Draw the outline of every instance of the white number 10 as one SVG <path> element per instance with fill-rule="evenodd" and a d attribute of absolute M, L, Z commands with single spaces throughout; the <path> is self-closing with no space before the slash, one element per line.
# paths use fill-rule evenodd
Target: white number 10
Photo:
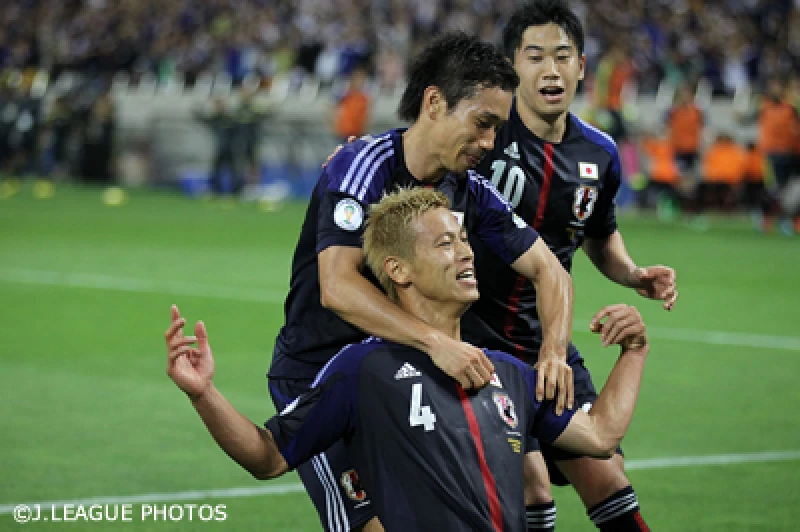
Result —
<path fill-rule="evenodd" d="M 410 425 L 413 427 L 423 425 L 426 432 L 434 430 L 434 424 L 436 420 L 436 416 L 432 412 L 430 406 L 421 406 L 422 394 L 422 383 L 416 383 L 412 385 L 412 391 L 409 418 Z"/>

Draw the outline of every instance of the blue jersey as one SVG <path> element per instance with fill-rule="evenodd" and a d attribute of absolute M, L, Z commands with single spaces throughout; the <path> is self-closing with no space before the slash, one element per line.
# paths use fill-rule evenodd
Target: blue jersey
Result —
<path fill-rule="evenodd" d="M 609 136 L 571 114 L 567 118 L 566 132 L 561 143 L 547 142 L 533 135 L 519 117 L 515 102 L 508 122 L 499 131 L 493 152 L 479 167 L 491 180 L 512 205 L 517 215 L 538 232 L 566 270 L 570 272 L 574 255 L 586 238 L 606 238 L 617 229 L 614 200 L 621 181 L 621 164 L 616 145 Z M 506 351 L 533 364 L 537 359 L 542 336 L 541 325 L 536 306 L 536 293 L 532 283 L 486 253 L 481 242 L 471 239 L 475 253 L 476 272 L 481 298 L 465 315 L 462 328 L 465 340 L 479 346 Z"/>
<path fill-rule="evenodd" d="M 422 185 L 409 172 L 404 162 L 402 139 L 403 130 L 391 130 L 371 140 L 358 140 L 348 144 L 331 160 L 323 172 L 312 195 L 292 262 L 290 290 L 285 303 L 285 323 L 278 336 L 269 376 L 276 378 L 312 379 L 323 365 L 346 344 L 361 342 L 367 335 L 321 306 L 317 254 L 332 246 L 361 247 L 364 222 L 370 204 L 377 203 L 383 195 L 398 188 Z M 515 219 L 510 205 L 496 190 L 490 182 L 470 170 L 466 175 L 448 174 L 433 186 L 449 197 L 453 211 L 462 213 L 466 229 L 502 264 L 510 264 L 531 247 L 538 236 L 533 229 Z M 377 281 L 368 276 L 378 287 Z"/>
<path fill-rule="evenodd" d="M 573 410 L 556 417 L 551 403 L 538 403 L 535 398 L 536 371 L 505 353 L 485 351 L 496 368 L 491 384 L 477 391 L 466 392 L 455 381 L 439 370 L 423 352 L 401 345 L 370 338 L 364 342 L 346 347 L 320 372 L 312 388 L 265 424 L 291 469 L 304 462 L 341 438 L 347 444 L 362 487 L 375 505 L 375 510 L 386 531 L 431 530 L 468 531 L 480 530 L 525 531 L 523 464 L 526 436 L 531 433 L 544 442 L 552 442 L 563 432 L 574 414 Z"/>

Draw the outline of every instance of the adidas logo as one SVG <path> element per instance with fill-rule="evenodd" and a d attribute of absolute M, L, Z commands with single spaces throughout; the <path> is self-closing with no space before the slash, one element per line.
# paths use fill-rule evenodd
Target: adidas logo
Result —
<path fill-rule="evenodd" d="M 407 362 L 395 373 L 395 380 L 399 380 L 404 378 L 408 378 L 421 376 L 421 373 L 412 366 Z"/>
<path fill-rule="evenodd" d="M 517 141 L 513 141 L 503 152 L 510 157 L 519 160 L 520 156 L 518 149 Z"/>

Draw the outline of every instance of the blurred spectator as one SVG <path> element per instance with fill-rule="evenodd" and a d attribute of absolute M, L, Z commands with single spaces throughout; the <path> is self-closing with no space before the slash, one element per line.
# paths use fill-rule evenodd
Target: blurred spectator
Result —
<path fill-rule="evenodd" d="M 54 100 L 44 121 L 45 133 L 42 144 L 44 164 L 44 173 L 55 179 L 59 179 L 67 174 L 68 168 L 67 152 L 69 139 L 74 123 L 74 116 L 67 96 L 59 96 Z"/>
<path fill-rule="evenodd" d="M 367 91 L 367 71 L 362 67 L 357 67 L 352 70 L 347 87 L 343 94 L 339 97 L 334 110 L 334 131 L 339 138 L 346 142 L 348 137 L 352 136 L 359 137 L 365 134 L 369 117 L 370 96 Z"/>
<path fill-rule="evenodd" d="M 665 134 L 643 133 L 641 141 L 641 150 L 644 161 L 644 170 L 648 178 L 645 190 L 641 192 L 639 199 L 639 206 L 645 208 L 651 208 L 656 207 L 659 217 L 663 219 L 672 219 L 677 211 L 682 205 L 682 196 L 681 192 L 682 178 L 672 144 Z"/>
<path fill-rule="evenodd" d="M 744 179 L 747 156 L 743 149 L 727 134 L 720 134 L 706 151 L 702 160 L 701 181 L 697 184 L 696 198 L 698 212 L 703 213 L 707 207 L 712 206 L 728 211 L 733 210 L 736 204 L 736 192 Z"/>
<path fill-rule="evenodd" d="M 628 56 L 625 45 L 619 41 L 614 41 L 609 49 L 599 62 L 595 79 L 593 101 L 597 113 L 596 119 L 603 129 L 617 141 L 624 139 L 626 135 L 626 129 L 623 108 L 626 103 L 624 99 L 624 92 L 631 79 L 633 72 L 632 64 Z"/>
<path fill-rule="evenodd" d="M 235 112 L 236 129 L 234 135 L 235 149 L 234 158 L 240 159 L 240 163 L 233 165 L 243 172 L 245 180 L 252 184 L 257 183 L 260 163 L 259 148 L 265 114 L 264 110 L 258 106 L 255 97 L 256 91 L 250 88 L 242 90 L 240 96 L 241 100 Z"/>
<path fill-rule="evenodd" d="M 667 114 L 666 122 L 669 132 L 669 139 L 681 173 L 686 176 L 692 176 L 696 170 L 696 165 L 700 148 L 701 137 L 705 120 L 702 112 L 695 103 L 693 91 L 689 83 L 682 83 L 676 90 L 675 102 Z"/>
<path fill-rule="evenodd" d="M 775 204 L 781 216 L 781 229 L 788 234 L 794 231 L 792 225 L 788 218 L 788 213 L 780 212 L 780 200 L 788 184 L 795 165 L 795 151 L 800 128 L 797 109 L 789 102 L 790 96 L 787 83 L 782 77 L 772 77 L 769 82 L 766 94 L 762 96 L 759 115 L 759 148 L 765 154 L 774 183 L 771 184 L 773 196 L 776 200 Z M 767 219 L 767 225 L 771 220 Z"/>
<path fill-rule="evenodd" d="M 40 99 L 30 96 L 28 91 L 29 83 L 17 79 L 16 88 L 9 92 L 10 97 L 5 107 L 2 119 L 5 123 L 2 127 L 6 130 L 7 140 L 7 171 L 16 175 L 22 174 L 29 175 L 39 171 L 39 159 Z"/>
<path fill-rule="evenodd" d="M 765 216 L 769 213 L 770 203 L 764 182 L 766 162 L 764 155 L 758 148 L 756 143 L 752 142 L 747 144 L 746 149 L 746 158 L 744 176 L 744 184 L 742 188 L 742 205 L 750 211 L 758 225 L 763 224 Z"/>
<path fill-rule="evenodd" d="M 82 131 L 80 175 L 89 183 L 106 184 L 111 184 L 114 179 L 112 164 L 113 136 L 114 121 L 113 108 L 109 95 L 106 93 L 99 97 L 92 105 Z"/>
<path fill-rule="evenodd" d="M 209 128 L 214 140 L 214 153 L 209 182 L 213 193 L 221 195 L 228 193 L 238 194 L 245 185 L 241 167 L 237 165 L 237 147 L 241 145 L 237 130 L 239 125 L 235 117 L 228 111 L 225 100 L 221 98 L 215 98 L 213 102 L 213 110 L 208 116 L 195 111 L 194 115 L 195 119 L 203 123 Z"/>

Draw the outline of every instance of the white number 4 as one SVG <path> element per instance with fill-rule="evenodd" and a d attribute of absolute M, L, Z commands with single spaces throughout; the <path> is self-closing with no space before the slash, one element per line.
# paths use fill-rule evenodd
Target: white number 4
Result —
<path fill-rule="evenodd" d="M 426 432 L 434 430 L 434 424 L 436 420 L 436 416 L 432 412 L 430 406 L 421 406 L 422 394 L 422 383 L 416 383 L 412 385 L 412 391 L 410 408 L 409 421 L 412 427 L 423 425 Z"/>

